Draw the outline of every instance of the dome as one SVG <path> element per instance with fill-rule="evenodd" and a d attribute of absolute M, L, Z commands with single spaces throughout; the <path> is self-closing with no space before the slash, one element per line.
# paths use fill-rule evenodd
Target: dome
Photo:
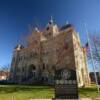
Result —
<path fill-rule="evenodd" d="M 62 26 L 60 30 L 61 30 L 61 31 L 74 26 L 71 25 L 73 24 L 67 24 L 63 26 Z"/>
<path fill-rule="evenodd" d="M 16 45 L 14 49 L 19 50 L 23 49 L 24 47 L 25 46 L 18 44 L 20 45 Z"/>

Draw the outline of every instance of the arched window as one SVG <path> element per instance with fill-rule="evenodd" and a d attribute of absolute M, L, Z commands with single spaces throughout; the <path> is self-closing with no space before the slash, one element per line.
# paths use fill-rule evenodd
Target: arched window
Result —
<path fill-rule="evenodd" d="M 31 64 L 29 67 L 29 69 L 33 70 L 37 70 L 36 69 L 35 65 Z"/>
<path fill-rule="evenodd" d="M 43 62 L 43 71 L 45 68 L 45 64 Z"/>
<path fill-rule="evenodd" d="M 49 27 L 48 27 L 45 29 L 49 30 Z"/>
<path fill-rule="evenodd" d="M 31 64 L 29 67 L 28 74 L 29 72 L 29 78 L 35 77 L 35 72 L 36 68 L 35 65 Z"/>

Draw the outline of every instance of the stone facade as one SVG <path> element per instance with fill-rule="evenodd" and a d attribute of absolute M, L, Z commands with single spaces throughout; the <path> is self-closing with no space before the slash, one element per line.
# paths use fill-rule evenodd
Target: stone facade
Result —
<path fill-rule="evenodd" d="M 56 24 L 55 25 L 52 19 L 51 19 L 44 30 L 43 31 L 39 31 L 36 27 L 29 37 L 27 47 L 21 46 L 23 45 L 18 45 L 14 48 L 11 66 L 11 72 L 10 79 L 12 82 L 19 83 L 23 83 L 27 84 L 27 83 L 31 84 L 40 82 L 48 84 L 53 84 L 54 82 L 55 70 L 60 69 L 71 68 L 72 70 L 76 67 L 78 85 L 81 86 L 89 84 L 89 78 L 87 66 L 86 61 L 86 54 L 85 50 L 81 47 L 80 40 L 78 35 L 75 31 L 73 26 L 71 24 L 67 24 L 60 28 L 58 28 Z"/>

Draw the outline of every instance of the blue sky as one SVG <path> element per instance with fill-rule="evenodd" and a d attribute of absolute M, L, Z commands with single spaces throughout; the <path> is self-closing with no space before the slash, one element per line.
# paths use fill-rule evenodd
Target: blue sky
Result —
<path fill-rule="evenodd" d="M 42 28 L 47 24 L 49 20 L 51 15 L 52 15 L 55 22 L 60 26 L 66 23 L 66 21 L 74 25 L 75 29 L 79 32 L 82 43 L 83 45 L 86 41 L 86 37 L 85 30 L 83 24 L 84 20 L 87 24 L 87 27 L 90 33 L 94 33 L 96 31 L 100 31 L 100 0 L 0 0 L 0 65 L 5 65 L 9 63 L 10 65 L 11 61 L 11 60 L 13 49 L 14 48 L 16 44 L 21 43 L 21 37 L 27 34 L 28 30 L 30 24 L 33 24 L 33 26 L 37 25 Z M 91 68 L 90 69 L 91 71 Z"/>

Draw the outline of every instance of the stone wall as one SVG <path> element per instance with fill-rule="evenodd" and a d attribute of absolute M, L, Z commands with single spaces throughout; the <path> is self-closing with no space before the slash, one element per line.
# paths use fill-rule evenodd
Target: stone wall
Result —
<path fill-rule="evenodd" d="M 76 69 L 77 74 L 77 78 L 79 86 L 83 86 L 88 78 L 85 77 L 88 75 L 86 60 L 86 56 L 81 46 L 79 38 L 73 27 L 69 27 L 69 28 L 62 30 L 59 31 L 59 34 L 57 33 L 55 37 L 51 36 L 44 39 L 43 38 L 44 37 L 43 35 L 45 31 L 41 32 L 37 31 L 33 32 L 31 37 L 30 35 L 29 39 L 28 46 L 24 48 L 14 49 L 12 60 L 11 74 L 10 77 L 13 82 L 20 83 L 33 83 L 41 81 L 41 80 L 49 84 L 50 82 L 50 84 L 54 82 L 55 69 L 62 69 L 66 68 L 74 70 Z M 53 32 L 54 28 L 51 28 L 49 31 Z M 57 26 L 56 25 L 56 29 L 57 31 L 58 33 Z M 51 35 L 53 34 L 48 34 L 48 36 Z M 50 30 L 53 29 L 52 31 Z M 41 38 L 42 37 L 42 40 Z"/>

